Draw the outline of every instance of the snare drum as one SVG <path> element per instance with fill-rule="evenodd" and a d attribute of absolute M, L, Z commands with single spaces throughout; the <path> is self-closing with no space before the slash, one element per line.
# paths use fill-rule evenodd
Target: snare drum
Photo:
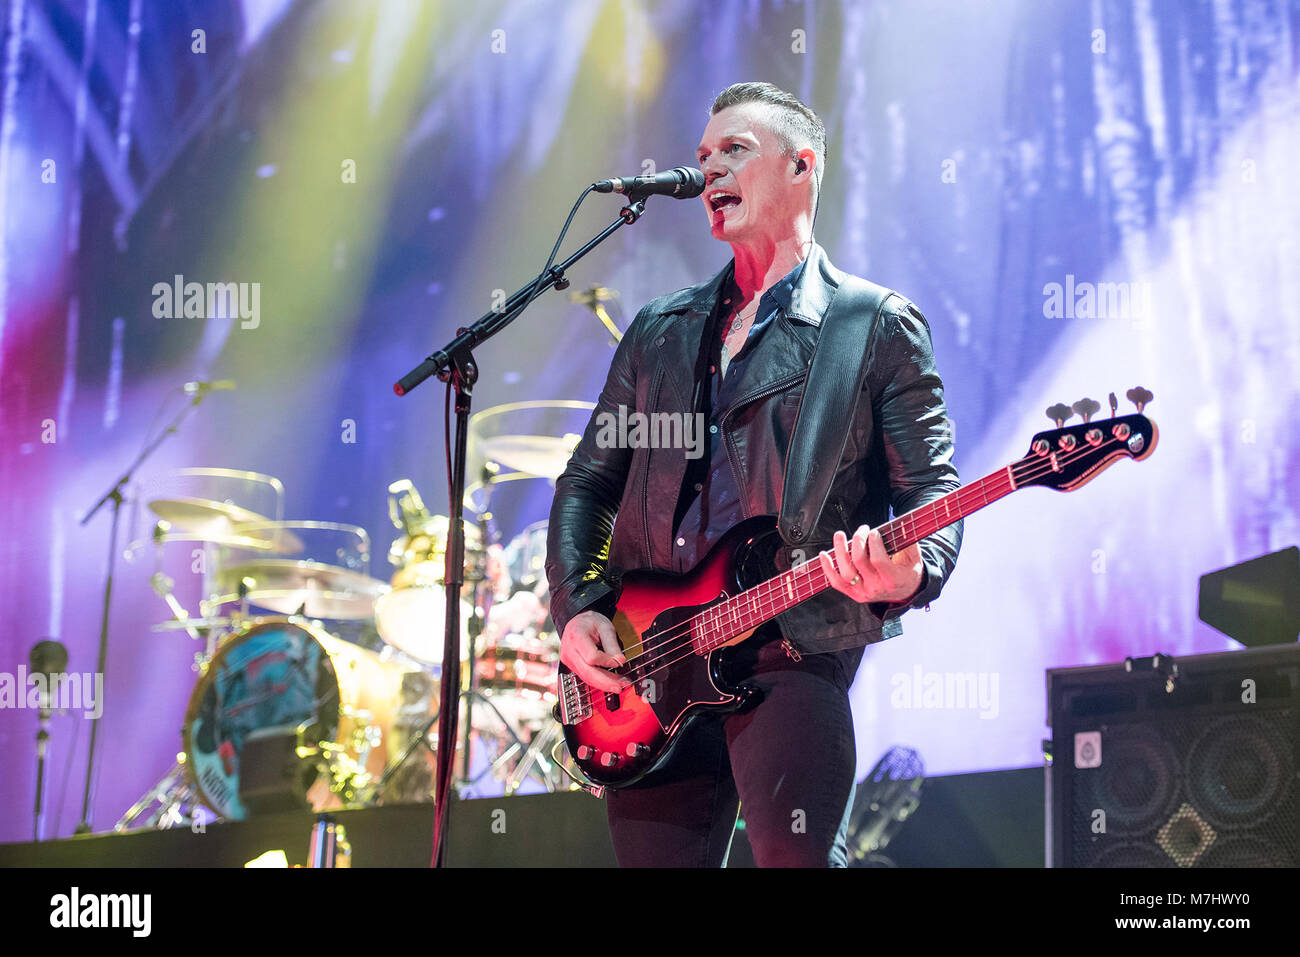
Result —
<path fill-rule="evenodd" d="M 492 696 L 493 702 L 507 719 L 537 720 L 545 716 L 556 699 L 555 690 L 558 676 L 559 644 L 552 633 L 538 630 L 547 617 L 545 606 L 531 592 L 522 591 L 491 607 L 475 665 L 479 691 Z"/>
<path fill-rule="evenodd" d="M 559 648 L 543 638 L 513 634 L 506 634 L 488 641 L 476 662 L 479 690 L 489 697 L 502 716 L 515 724 L 534 723 L 546 718 L 557 699 L 555 692 L 558 674 Z"/>
<path fill-rule="evenodd" d="M 393 713 L 401 698 L 404 667 L 357 646 L 338 640 L 305 619 L 260 617 L 225 641 L 195 686 L 187 710 L 183 733 L 186 763 L 205 804 L 226 820 L 243 820 L 249 813 L 240 796 L 241 758 L 250 739 L 260 742 L 277 735 L 291 739 L 297 729 L 303 747 L 320 748 L 322 760 L 297 762 L 297 779 L 284 785 L 296 803 L 321 811 L 342 803 L 330 786 L 330 774 L 321 772 L 328 764 L 365 773 L 376 781 L 388 762 Z M 294 745 L 282 742 L 277 753 L 292 755 Z M 321 748 L 322 743 L 338 743 L 339 749 Z"/>

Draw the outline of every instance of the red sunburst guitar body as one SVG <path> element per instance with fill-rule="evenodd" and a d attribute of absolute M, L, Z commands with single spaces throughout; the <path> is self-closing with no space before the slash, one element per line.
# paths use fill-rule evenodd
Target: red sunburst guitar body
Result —
<path fill-rule="evenodd" d="M 633 683 L 617 695 L 589 688 L 561 664 L 559 683 L 561 703 L 558 707 L 570 753 L 588 777 L 610 787 L 633 783 L 664 760 L 685 724 L 705 711 L 737 711 L 749 698 L 753 689 L 727 680 L 726 647 L 748 639 L 757 626 L 729 637 L 724 645 L 701 654 L 686 623 L 706 608 L 770 578 L 775 571 L 774 554 L 780 543 L 774 518 L 758 516 L 731 529 L 689 575 L 679 576 L 646 571 L 625 574 L 613 623 L 630 666 L 624 673 Z"/>

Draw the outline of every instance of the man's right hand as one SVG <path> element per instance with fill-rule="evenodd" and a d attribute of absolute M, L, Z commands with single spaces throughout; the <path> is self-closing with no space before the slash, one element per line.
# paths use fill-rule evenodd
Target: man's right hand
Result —
<path fill-rule="evenodd" d="M 628 680 L 605 669 L 626 665 L 626 661 L 611 620 L 598 612 L 589 610 L 580 613 L 567 623 L 562 637 L 561 660 L 572 672 L 589 685 L 602 691 L 617 693 L 632 683 Z"/>

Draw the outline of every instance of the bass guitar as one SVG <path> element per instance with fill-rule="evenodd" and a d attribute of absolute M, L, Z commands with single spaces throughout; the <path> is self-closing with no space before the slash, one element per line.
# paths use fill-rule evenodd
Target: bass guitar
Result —
<path fill-rule="evenodd" d="M 816 556 L 776 575 L 775 555 L 783 546 L 773 517 L 759 516 L 742 522 L 726 533 L 692 571 L 682 576 L 641 570 L 625 574 L 613 622 L 627 663 L 611 670 L 632 682 L 617 694 L 594 689 L 560 664 L 555 713 L 577 768 L 596 786 L 617 788 L 632 784 L 662 764 L 689 723 L 705 713 L 738 711 L 750 701 L 755 689 L 727 678 L 727 649 L 748 639 L 760 625 L 831 587 Z M 886 548 L 892 555 L 1016 490 L 1039 485 L 1062 491 L 1076 490 L 1120 458 L 1146 459 L 1156 447 L 1157 428 L 1141 411 L 1152 395 L 1141 387 L 1127 392 L 1139 412 L 1117 417 L 1114 393 L 1110 397 L 1112 419 L 1090 422 L 1100 405 L 1091 399 L 1047 409 L 1059 428 L 1035 435 L 1025 457 L 878 527 Z M 1076 411 L 1084 418 L 1082 424 L 1064 425 Z"/>

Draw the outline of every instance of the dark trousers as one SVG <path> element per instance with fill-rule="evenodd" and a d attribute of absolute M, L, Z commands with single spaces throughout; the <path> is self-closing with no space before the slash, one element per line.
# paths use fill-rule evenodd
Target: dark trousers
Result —
<path fill-rule="evenodd" d="M 724 867 L 740 809 L 758 866 L 847 867 L 845 843 L 855 781 L 856 753 L 848 690 L 862 656 L 862 650 L 805 656 L 794 662 L 781 645 L 775 625 L 770 625 L 732 652 L 738 673 L 763 692 L 757 704 L 744 713 L 698 719 L 684 734 L 668 763 L 635 787 L 608 791 L 606 797 L 611 837 L 620 866 Z"/>

